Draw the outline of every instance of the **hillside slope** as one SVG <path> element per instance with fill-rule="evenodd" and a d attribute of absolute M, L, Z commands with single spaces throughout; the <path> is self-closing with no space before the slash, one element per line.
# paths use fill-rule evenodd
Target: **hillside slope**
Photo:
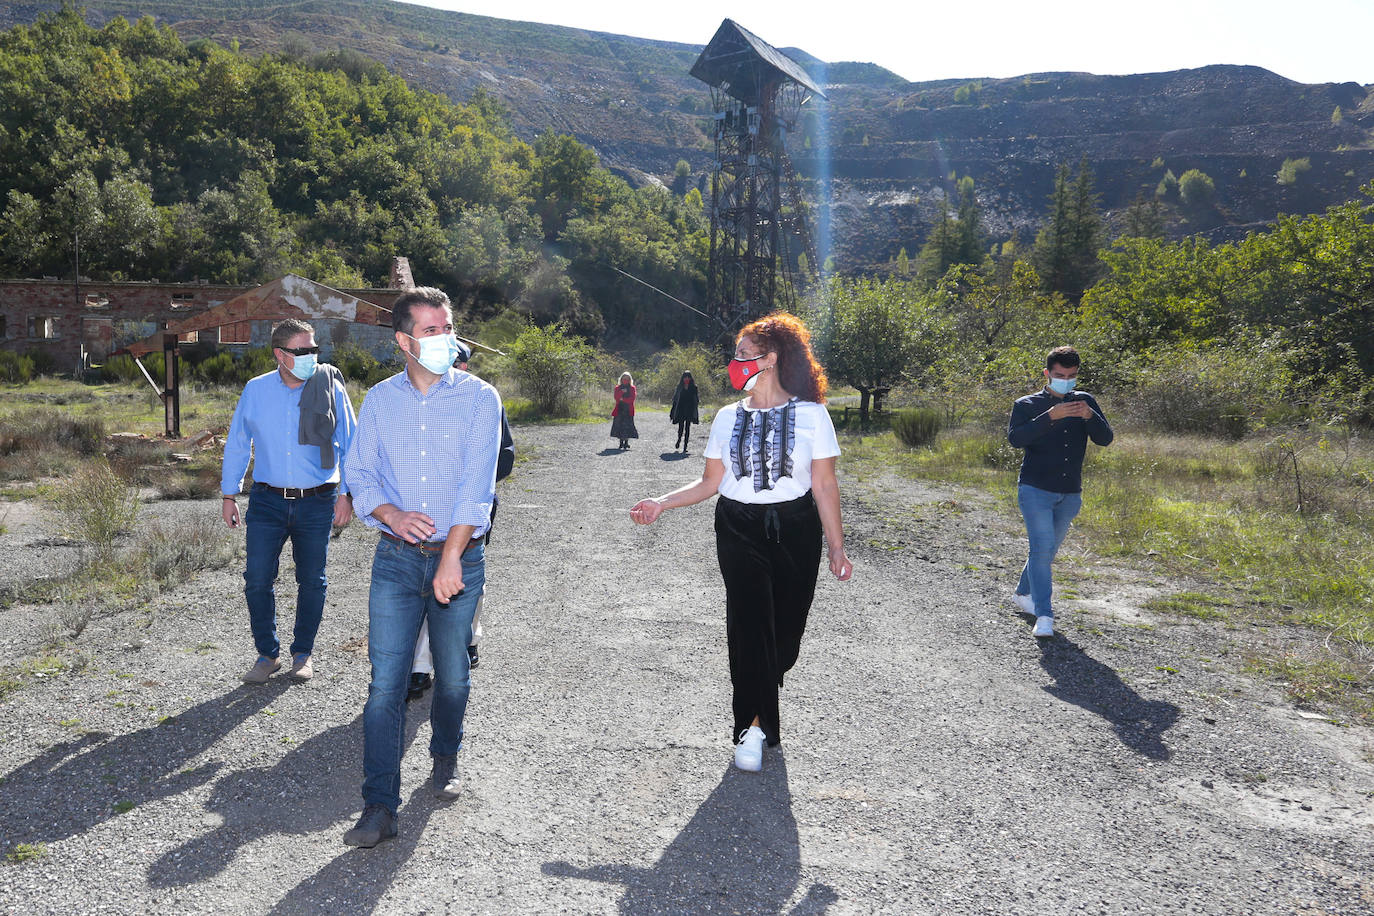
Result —
<path fill-rule="evenodd" d="M 1151 195 L 1164 173 L 1200 169 L 1214 180 L 1217 195 L 1209 206 L 1191 209 L 1169 204 L 1164 213 L 1170 235 L 1204 232 L 1215 238 L 1235 238 L 1283 213 L 1307 213 L 1349 199 L 1374 175 L 1374 93 L 1356 83 L 1303 85 L 1256 67 L 1230 66 L 1131 76 L 1049 73 L 999 80 L 954 79 L 912 84 L 873 64 L 826 64 L 797 49 L 785 49 L 827 87 L 829 102 L 817 101 L 792 154 L 813 196 L 833 204 L 819 211 L 841 268 L 881 265 L 904 247 L 914 254 L 957 175 L 972 175 L 993 237 L 1033 236 L 1059 163 L 1089 160 L 1111 224 L 1141 191 Z M 677 160 L 686 159 L 700 184 L 712 166 L 713 152 L 704 129 L 710 103 L 706 87 L 687 74 L 702 45 L 657 41 L 436 10 L 384 0 L 237 0 L 233 3 L 157 0 L 90 0 L 86 14 L 94 25 L 116 16 L 152 15 L 187 38 L 207 37 L 254 52 L 307 53 L 341 47 L 362 51 L 419 86 L 463 100 L 481 87 L 505 104 L 516 132 L 528 139 L 547 130 L 571 134 L 595 149 L 608 167 L 637 181 L 670 178 Z M 27 21 L 58 6 L 51 3 L 0 6 L 0 28 Z M 1280 184 L 1275 176 L 1286 159 L 1307 159 L 1311 167 L 1292 184 Z"/>

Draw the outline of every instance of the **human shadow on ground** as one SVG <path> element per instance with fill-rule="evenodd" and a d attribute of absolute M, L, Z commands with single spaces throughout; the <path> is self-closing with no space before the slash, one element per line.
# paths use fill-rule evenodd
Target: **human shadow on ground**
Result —
<path fill-rule="evenodd" d="M 149 884 L 153 887 L 187 886 L 222 873 L 245 846 L 274 833 L 304 837 L 336 825 L 340 820 L 360 813 L 363 805 L 361 797 L 363 732 L 361 713 L 349 723 L 327 729 L 294 748 L 272 766 L 234 770 L 221 777 L 214 785 L 205 810 L 219 814 L 220 824 L 161 856 L 149 866 Z M 403 750 L 411 747 L 421 722 L 428 721 L 429 701 L 408 707 Z"/>
<path fill-rule="evenodd" d="M 221 764 L 209 763 L 187 770 L 184 766 L 252 716 L 262 711 L 288 688 L 285 679 L 275 679 L 264 686 L 241 686 L 146 728 L 120 736 L 92 731 L 54 746 L 4 776 L 0 789 L 0 822 L 5 825 L 2 845 L 55 841 L 80 834 L 123 812 L 198 787 L 213 779 Z"/>
<path fill-rule="evenodd" d="M 596 454 L 599 456 L 609 456 L 622 454 L 629 450 L 625 449 L 622 449 L 618 447 L 607 447 Z"/>
<path fill-rule="evenodd" d="M 762 772 L 753 775 L 729 766 L 717 788 L 701 803 L 695 814 L 654 865 L 647 868 L 629 865 L 595 865 L 584 869 L 563 861 L 547 862 L 542 869 L 545 875 L 625 885 L 618 911 L 635 916 L 715 911 L 821 916 L 839 897 L 832 887 L 818 883 L 811 886 L 796 906 L 786 909 L 801 880 L 799 835 L 792 812 L 785 760 L 781 751 L 768 751 Z"/>
<path fill-rule="evenodd" d="M 436 800 L 427 781 L 414 789 L 399 811 L 397 836 L 370 849 L 356 849 L 343 846 L 340 832 L 339 852 L 329 863 L 285 893 L 268 912 L 272 914 L 309 914 L 372 913 L 414 853 L 433 814 L 448 803 Z M 463 804 L 461 797 L 451 804 Z"/>
<path fill-rule="evenodd" d="M 680 461 L 690 457 L 689 453 L 686 453 L 678 451 L 662 452 L 660 455 L 661 460 L 666 461 Z"/>
<path fill-rule="evenodd" d="M 1044 690 L 1059 699 L 1101 716 L 1109 722 L 1123 744 L 1137 753 L 1154 760 L 1168 760 L 1172 754 L 1164 742 L 1164 734 L 1179 718 L 1179 708 L 1174 704 L 1157 700 L 1146 700 L 1124 683 L 1112 668 L 1094 659 L 1073 642 L 1059 634 L 1052 638 L 1039 640 L 1041 667 L 1056 680 Z"/>

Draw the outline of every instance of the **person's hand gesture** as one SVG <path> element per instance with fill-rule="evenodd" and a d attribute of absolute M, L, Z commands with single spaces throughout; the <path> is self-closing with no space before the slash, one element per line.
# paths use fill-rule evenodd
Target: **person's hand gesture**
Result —
<path fill-rule="evenodd" d="M 1059 403 L 1050 409 L 1049 413 L 1052 420 L 1058 420 L 1068 418 L 1074 418 L 1087 419 L 1092 416 L 1092 409 L 1085 400 L 1076 400 Z"/>
<path fill-rule="evenodd" d="M 630 511 L 631 518 L 636 524 L 645 525 L 653 523 L 664 511 L 664 506 L 656 500 L 651 498 L 642 500 L 635 504 Z"/>

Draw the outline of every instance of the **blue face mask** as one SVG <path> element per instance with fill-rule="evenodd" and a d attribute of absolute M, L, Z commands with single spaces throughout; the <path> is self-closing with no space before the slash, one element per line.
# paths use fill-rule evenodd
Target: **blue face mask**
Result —
<path fill-rule="evenodd" d="M 1072 391 L 1075 387 L 1077 382 L 1076 378 L 1067 379 L 1059 378 L 1050 378 L 1048 385 L 1051 390 L 1060 395 L 1065 395 Z"/>
<path fill-rule="evenodd" d="M 419 339 L 407 334 L 420 345 L 420 352 L 418 356 L 411 354 L 423 368 L 436 375 L 443 375 L 452 367 L 459 350 L 455 335 L 448 333 Z"/>
<path fill-rule="evenodd" d="M 288 371 L 295 377 L 302 381 L 307 381 L 312 377 L 317 368 L 317 357 L 314 353 L 294 357 L 292 366 Z"/>

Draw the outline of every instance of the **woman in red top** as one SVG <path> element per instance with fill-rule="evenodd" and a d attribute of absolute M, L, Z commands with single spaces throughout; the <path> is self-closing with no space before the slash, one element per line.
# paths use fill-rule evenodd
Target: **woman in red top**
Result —
<path fill-rule="evenodd" d="M 617 438 L 621 449 L 629 449 L 628 439 L 639 438 L 634 422 L 634 405 L 637 392 L 630 373 L 626 371 L 621 375 L 618 386 L 614 389 L 615 406 L 612 412 L 613 422 L 610 432 L 611 438 Z"/>

